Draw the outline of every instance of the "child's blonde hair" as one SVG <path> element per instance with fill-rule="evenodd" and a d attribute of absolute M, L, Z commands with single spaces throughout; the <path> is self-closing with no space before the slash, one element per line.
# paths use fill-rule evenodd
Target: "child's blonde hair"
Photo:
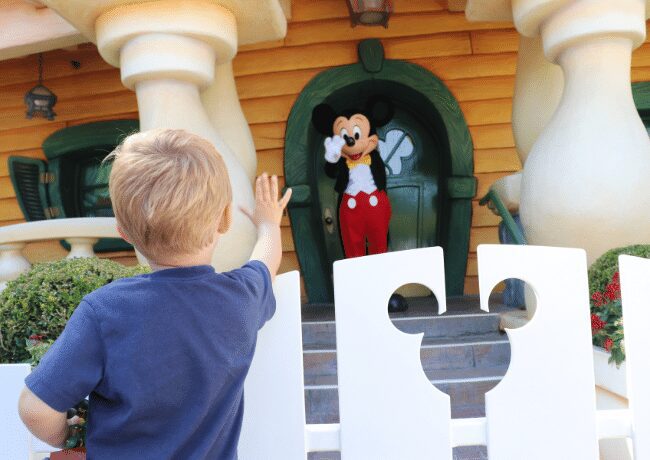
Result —
<path fill-rule="evenodd" d="M 113 160 L 109 183 L 109 188 L 113 209 L 119 226 L 133 245 L 151 261 L 170 260 L 177 256 L 192 254 L 212 243 L 218 231 L 224 234 L 230 224 L 229 207 L 232 200 L 232 194 L 229 177 L 224 161 L 212 144 L 203 138 L 183 130 L 161 129 L 129 135 L 104 161 Z"/>

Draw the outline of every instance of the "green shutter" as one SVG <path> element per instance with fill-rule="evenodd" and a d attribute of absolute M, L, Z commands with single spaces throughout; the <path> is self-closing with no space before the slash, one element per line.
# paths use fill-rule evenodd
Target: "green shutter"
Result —
<path fill-rule="evenodd" d="M 54 217 L 49 201 L 47 189 L 47 183 L 50 177 L 47 168 L 47 163 L 41 160 L 24 157 L 11 156 L 8 161 L 10 175 L 16 196 L 24 216 L 27 221 L 34 221 L 43 220 Z"/>

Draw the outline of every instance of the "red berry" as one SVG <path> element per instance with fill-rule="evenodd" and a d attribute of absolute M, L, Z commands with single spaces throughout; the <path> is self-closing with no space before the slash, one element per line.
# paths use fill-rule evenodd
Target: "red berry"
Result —
<path fill-rule="evenodd" d="M 612 301 L 616 300 L 620 298 L 620 285 L 612 283 L 611 283 L 607 285 L 605 293 L 605 297 L 611 301 Z"/>
<path fill-rule="evenodd" d="M 607 338 L 604 343 L 604 346 L 605 350 L 609 352 L 610 351 L 612 347 L 614 342 L 613 341 L 611 338 Z"/>
<path fill-rule="evenodd" d="M 597 315 L 592 313 L 591 318 L 591 324 L 592 332 L 595 332 L 600 330 L 605 327 L 606 323 Z"/>
<path fill-rule="evenodd" d="M 599 307 L 603 305 L 605 299 L 604 298 L 603 294 L 600 292 L 596 292 L 592 294 L 591 298 L 594 304 L 594 306 Z"/>

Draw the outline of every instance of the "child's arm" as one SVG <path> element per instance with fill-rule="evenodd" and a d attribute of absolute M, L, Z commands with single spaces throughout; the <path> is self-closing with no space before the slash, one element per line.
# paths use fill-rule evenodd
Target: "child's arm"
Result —
<path fill-rule="evenodd" d="M 25 386 L 20 396 L 19 403 L 19 414 L 21 419 L 31 433 L 38 438 L 52 446 L 57 447 L 63 447 L 68 436 L 68 425 L 65 412 L 59 412 L 53 409 L 45 403 Z"/>
<path fill-rule="evenodd" d="M 30 431 L 37 437 L 51 445 L 63 446 L 68 433 L 67 425 L 75 423 L 74 418 L 66 421 L 66 411 L 77 404 L 95 389 L 103 377 L 104 349 L 98 322 L 93 307 L 83 299 L 68 321 L 64 330 L 42 358 L 39 364 L 25 379 L 26 386 L 20 397 L 18 407 L 20 417 Z"/>
<path fill-rule="evenodd" d="M 279 268 L 282 256 L 282 248 L 280 226 L 282 215 L 291 197 L 291 189 L 287 190 L 282 198 L 278 200 L 279 191 L 277 175 L 270 177 L 265 173 L 256 179 L 255 204 L 255 209 L 252 213 L 249 209 L 241 209 L 257 227 L 258 239 L 251 256 L 250 260 L 258 260 L 264 263 L 269 270 L 272 279 L 274 279 Z"/>

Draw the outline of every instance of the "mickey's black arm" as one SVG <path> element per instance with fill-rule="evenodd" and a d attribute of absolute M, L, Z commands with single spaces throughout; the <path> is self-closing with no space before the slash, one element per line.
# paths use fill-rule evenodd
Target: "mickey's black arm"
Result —
<path fill-rule="evenodd" d="M 385 166 L 380 154 L 376 149 L 370 154 L 372 161 L 371 170 L 375 184 L 379 190 L 385 190 L 386 188 L 387 182 Z"/>
<path fill-rule="evenodd" d="M 342 159 L 340 159 L 339 162 L 335 163 L 325 162 L 325 172 L 328 177 L 332 178 L 336 178 L 338 174 L 339 170 L 339 164 Z"/>

